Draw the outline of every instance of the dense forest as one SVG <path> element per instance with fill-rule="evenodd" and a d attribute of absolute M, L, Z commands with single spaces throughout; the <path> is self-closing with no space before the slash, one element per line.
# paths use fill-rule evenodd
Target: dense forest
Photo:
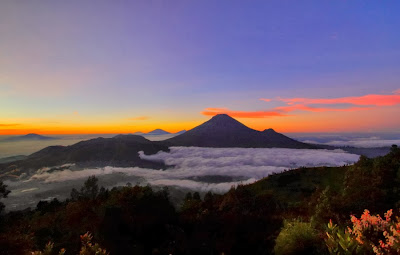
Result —
<path fill-rule="evenodd" d="M 393 223 L 390 217 L 399 215 L 400 201 L 400 149 L 393 145 L 389 154 L 371 159 L 363 156 L 353 165 L 338 167 L 300 168 L 269 176 L 252 184 L 233 187 L 226 194 L 218 195 L 210 192 L 202 196 L 196 192 L 187 194 L 183 202 L 178 208 L 171 203 L 167 189 L 156 191 L 149 187 L 133 186 L 129 185 L 109 190 L 98 186 L 96 176 L 90 177 L 79 190 L 72 190 L 70 198 L 65 201 L 52 200 L 39 202 L 36 208 L 2 214 L 0 220 L 0 254 L 29 254 L 33 251 L 44 251 L 35 254 L 80 254 L 113 254 L 330 254 L 397 254 L 399 237 L 395 232 L 396 226 L 400 228 L 400 223 Z M 0 193 L 5 200 L 8 192 L 6 186 L 0 183 Z M 386 217 L 382 218 L 378 214 Z"/>

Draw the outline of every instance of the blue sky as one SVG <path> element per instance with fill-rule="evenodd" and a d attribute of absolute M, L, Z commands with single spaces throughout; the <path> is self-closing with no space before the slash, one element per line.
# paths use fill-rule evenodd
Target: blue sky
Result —
<path fill-rule="evenodd" d="M 278 99 L 267 103 L 259 98 L 327 98 L 360 97 L 366 95 L 391 95 L 400 88 L 400 1 L 296 1 L 46 1 L 1 1 L 0 6 L 0 125 L 0 133 L 17 133 L 31 130 L 54 133 L 101 128 L 105 131 L 116 132 L 165 126 L 173 131 L 190 128 L 208 118 L 201 113 L 208 108 L 220 108 L 243 112 L 266 111 L 283 105 Z M 322 131 L 330 131 L 318 124 L 331 114 L 331 118 L 353 118 L 351 114 L 315 113 L 297 111 L 292 113 L 297 118 L 243 118 L 244 123 L 258 129 L 272 125 L 285 129 L 289 124 L 298 126 L 298 131 L 313 131 L 306 124 L 312 119 Z M 385 116 L 399 112 L 399 105 L 373 110 L 366 115 Z M 389 121 L 382 128 L 372 127 L 375 131 L 396 131 L 399 123 Z M 365 131 L 367 127 L 350 123 L 349 129 Z M 141 121 L 129 121 L 141 116 L 147 116 Z"/>

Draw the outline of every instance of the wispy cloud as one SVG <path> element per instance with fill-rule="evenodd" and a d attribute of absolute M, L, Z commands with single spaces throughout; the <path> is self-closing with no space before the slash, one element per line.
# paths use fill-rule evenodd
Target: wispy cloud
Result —
<path fill-rule="evenodd" d="M 4 124 L 0 123 L 0 127 L 9 127 L 18 126 L 22 124 L 17 123 L 13 123 L 9 124 L 9 123 Z"/>
<path fill-rule="evenodd" d="M 147 116 L 139 116 L 137 117 L 129 118 L 129 120 L 137 121 L 138 120 L 147 120 L 150 118 Z"/>

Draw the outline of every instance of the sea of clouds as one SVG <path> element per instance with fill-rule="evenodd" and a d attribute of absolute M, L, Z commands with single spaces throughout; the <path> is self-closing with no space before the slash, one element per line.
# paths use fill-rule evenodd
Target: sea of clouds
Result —
<path fill-rule="evenodd" d="M 339 134 L 325 133 L 327 134 L 321 133 L 301 134 L 292 134 L 287 134 L 291 137 L 298 140 L 306 143 L 321 144 L 335 146 L 349 146 L 361 148 L 387 147 L 389 147 L 394 144 L 395 144 L 400 146 L 400 135 L 397 133 L 377 133 L 373 134 L 365 133 L 348 134 L 344 133 Z"/>
<path fill-rule="evenodd" d="M 156 170 L 133 167 L 125 168 L 113 167 L 93 168 L 76 171 L 68 169 L 57 171 L 50 171 L 46 168 L 38 170 L 36 174 L 24 181 L 10 181 L 6 183 L 12 191 L 10 198 L 3 200 L 13 208 L 20 208 L 22 202 L 34 205 L 41 199 L 52 197 L 62 199 L 67 197 L 72 187 L 81 187 L 85 179 L 93 174 L 99 178 L 101 185 L 109 188 L 124 185 L 128 182 L 141 185 L 150 185 L 160 187 L 167 186 L 182 189 L 194 190 L 203 192 L 210 191 L 217 193 L 223 193 L 227 191 L 234 185 L 252 183 L 273 173 L 277 173 L 289 169 L 305 166 L 309 167 L 318 166 L 340 166 L 353 163 L 359 159 L 358 155 L 347 153 L 341 150 L 316 150 L 269 148 L 210 148 L 188 147 L 171 147 L 169 152 L 159 152 L 153 155 L 146 155 L 142 152 L 139 153 L 141 159 L 163 162 L 171 167 L 166 170 Z"/>

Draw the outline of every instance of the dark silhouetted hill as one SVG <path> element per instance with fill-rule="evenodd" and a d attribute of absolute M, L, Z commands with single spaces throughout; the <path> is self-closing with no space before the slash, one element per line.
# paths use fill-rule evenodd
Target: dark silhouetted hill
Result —
<path fill-rule="evenodd" d="M 167 146 L 156 142 L 152 142 L 141 136 L 131 135 L 119 135 L 112 138 L 98 138 L 79 142 L 73 145 L 67 146 L 50 146 L 43 149 L 28 156 L 26 159 L 4 164 L 0 164 L 0 175 L 8 172 L 14 175 L 18 175 L 24 172 L 34 171 L 42 167 L 47 167 L 58 166 L 66 164 L 77 164 L 78 167 L 90 167 L 113 166 L 125 167 L 132 166 L 157 169 L 165 168 L 165 164 L 144 160 L 139 157 L 138 152 L 143 150 L 145 154 L 153 154 L 159 151 L 169 151 Z"/>

